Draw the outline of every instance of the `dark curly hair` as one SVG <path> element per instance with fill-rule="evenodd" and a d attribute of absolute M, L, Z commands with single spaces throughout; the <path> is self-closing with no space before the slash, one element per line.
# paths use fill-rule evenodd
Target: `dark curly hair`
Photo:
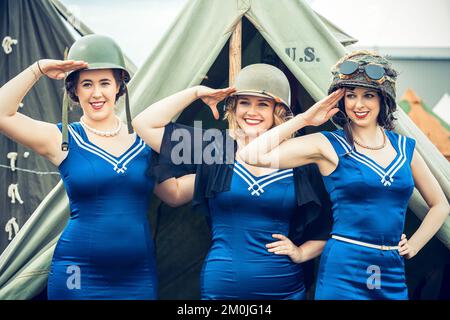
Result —
<path fill-rule="evenodd" d="M 76 94 L 76 87 L 79 79 L 80 73 L 80 71 L 75 71 L 69 75 L 69 77 L 66 82 L 65 87 L 69 96 L 73 101 L 78 103 L 80 101 L 79 100 Z M 117 94 L 116 95 L 115 101 L 117 102 L 118 99 L 125 93 L 126 89 L 125 74 L 122 70 L 118 69 L 112 69 L 114 78 L 117 84 L 118 82 L 119 86 L 119 90 Z"/>
<path fill-rule="evenodd" d="M 396 111 L 396 103 L 380 92 L 381 91 L 376 90 L 380 99 L 380 111 L 378 115 L 377 120 L 378 125 L 387 130 L 392 130 L 396 127 L 394 121 L 397 120 L 394 116 L 394 112 Z M 345 133 L 347 139 L 353 146 L 353 137 L 350 125 L 350 121 L 348 116 L 345 111 L 345 104 L 344 98 L 339 101 L 338 105 L 340 112 L 333 116 L 332 121 L 336 124 L 342 127 Z M 346 86 L 347 88 L 354 89 L 355 87 Z"/>

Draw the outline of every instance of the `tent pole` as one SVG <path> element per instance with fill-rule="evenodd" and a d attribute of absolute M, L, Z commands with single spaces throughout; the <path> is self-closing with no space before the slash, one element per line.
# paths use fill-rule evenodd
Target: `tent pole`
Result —
<path fill-rule="evenodd" d="M 242 40 L 242 18 L 236 25 L 236 27 L 232 34 L 230 39 L 229 50 L 229 86 L 234 86 L 235 78 L 241 69 L 241 64 L 242 44 L 241 46 Z"/>

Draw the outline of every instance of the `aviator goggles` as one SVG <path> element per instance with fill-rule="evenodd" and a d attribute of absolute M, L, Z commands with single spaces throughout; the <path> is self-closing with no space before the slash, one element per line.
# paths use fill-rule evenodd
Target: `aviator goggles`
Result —
<path fill-rule="evenodd" d="M 347 60 L 342 63 L 338 66 L 339 76 L 340 79 L 347 79 L 352 78 L 351 76 L 357 71 L 364 74 L 368 81 L 373 81 L 381 85 L 386 79 L 385 75 L 388 76 L 384 67 L 380 65 L 374 64 L 369 64 L 361 65 L 357 62 L 349 60 Z"/>

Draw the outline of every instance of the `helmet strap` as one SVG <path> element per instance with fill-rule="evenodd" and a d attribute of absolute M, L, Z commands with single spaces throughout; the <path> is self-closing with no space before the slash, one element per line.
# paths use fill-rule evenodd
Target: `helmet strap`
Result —
<path fill-rule="evenodd" d="M 62 113 L 62 139 L 61 150 L 64 151 L 68 151 L 69 144 L 68 143 L 68 109 L 69 99 L 67 94 L 67 90 L 64 90 L 63 100 Z"/>
<path fill-rule="evenodd" d="M 131 114 L 129 102 L 129 97 L 127 85 L 125 83 L 125 95 L 126 111 L 127 123 L 128 129 L 128 133 L 131 134 L 134 132 L 133 129 L 131 122 Z"/>

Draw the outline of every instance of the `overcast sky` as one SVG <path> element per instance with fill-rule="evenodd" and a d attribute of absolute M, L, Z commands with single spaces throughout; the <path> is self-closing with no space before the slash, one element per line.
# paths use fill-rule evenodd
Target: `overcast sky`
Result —
<path fill-rule="evenodd" d="M 309 0 L 311 7 L 357 39 L 359 39 L 358 45 L 363 46 L 414 47 L 450 47 L 450 0 L 324 0 Z"/>
<path fill-rule="evenodd" d="M 450 48 L 450 0 L 306 0 L 315 10 L 338 26 L 344 31 L 359 40 L 358 46 L 381 47 L 385 46 L 394 47 L 444 47 Z M 115 39 L 137 66 L 141 65 L 187 2 L 191 0 L 60 0 L 86 24 L 97 33 L 109 35 Z M 251 0 L 255 1 L 276 1 L 274 0 Z"/>

